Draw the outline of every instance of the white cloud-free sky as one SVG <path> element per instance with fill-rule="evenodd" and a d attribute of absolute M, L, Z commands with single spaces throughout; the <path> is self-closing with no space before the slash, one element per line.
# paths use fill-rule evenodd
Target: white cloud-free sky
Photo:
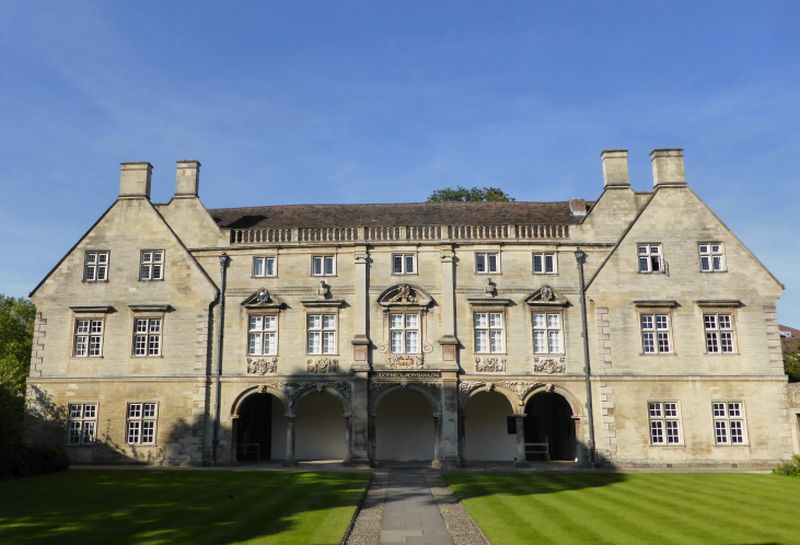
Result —
<path fill-rule="evenodd" d="M 201 196 L 207 207 L 316 202 L 424 201 L 433 189 L 451 185 L 498 185 L 520 200 L 562 200 L 574 197 L 596 198 L 602 187 L 599 152 L 604 149 L 629 148 L 632 181 L 638 190 L 651 188 L 648 152 L 657 147 L 684 147 L 688 183 L 787 286 L 778 308 L 781 322 L 800 326 L 800 239 L 795 209 L 800 196 L 800 2 L 568 2 L 366 1 L 271 2 L 6 2 L 0 5 L 0 230 L 6 258 L 0 270 L 0 293 L 25 296 L 118 194 L 118 162 L 147 160 L 154 164 L 153 200 L 168 200 L 174 189 L 174 161 L 193 158 L 203 162 Z"/>

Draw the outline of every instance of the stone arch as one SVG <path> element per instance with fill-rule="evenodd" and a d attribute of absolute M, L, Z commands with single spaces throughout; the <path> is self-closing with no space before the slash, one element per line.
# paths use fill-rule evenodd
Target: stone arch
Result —
<path fill-rule="evenodd" d="M 580 434 L 579 425 L 582 418 L 582 405 L 567 389 L 548 384 L 531 391 L 525 398 L 525 408 L 524 431 L 527 460 L 541 460 L 578 461 L 581 455 Z"/>
<path fill-rule="evenodd" d="M 338 387 L 328 384 L 323 385 L 319 384 L 304 389 L 296 394 L 292 403 L 293 414 L 296 414 L 298 408 L 303 400 L 316 393 L 327 393 L 337 398 L 341 404 L 344 418 L 349 418 L 352 413 L 350 398 L 345 396 Z"/>
<path fill-rule="evenodd" d="M 574 416 L 581 419 L 585 417 L 584 404 L 573 394 L 567 389 L 561 386 L 553 384 L 541 384 L 534 388 L 523 397 L 521 406 L 523 410 L 535 395 L 546 392 L 559 394 L 566 400 L 570 407 Z"/>
<path fill-rule="evenodd" d="M 428 400 L 434 417 L 438 418 L 441 414 L 441 407 L 439 397 L 439 391 L 440 387 L 437 383 L 435 395 L 430 388 L 425 387 L 415 384 L 408 384 L 404 383 L 387 386 L 371 398 L 370 416 L 376 416 L 378 407 L 383 399 L 388 395 L 399 390 L 409 389 L 420 394 Z"/>
<path fill-rule="evenodd" d="M 253 394 L 260 393 L 266 393 L 272 395 L 281 401 L 285 411 L 285 416 L 290 416 L 290 405 L 289 400 L 281 390 L 274 386 L 264 384 L 266 385 L 256 385 L 248 387 L 238 394 L 231 406 L 230 416 L 234 418 L 239 416 L 239 412 L 243 403 L 247 397 Z"/>
<path fill-rule="evenodd" d="M 519 395 L 511 389 L 501 385 L 497 385 L 493 383 L 489 383 L 470 390 L 467 395 L 465 401 L 465 409 L 471 398 L 480 393 L 489 392 L 495 392 L 501 394 L 509 404 L 512 414 L 517 414 L 523 411 L 525 405 Z"/>
<path fill-rule="evenodd" d="M 517 435 L 511 426 L 516 426 L 516 418 L 520 411 L 516 400 L 512 401 L 514 394 L 488 385 L 472 390 L 464 400 L 464 405 L 461 409 L 459 426 L 461 454 L 464 462 L 508 462 L 517 460 Z"/>

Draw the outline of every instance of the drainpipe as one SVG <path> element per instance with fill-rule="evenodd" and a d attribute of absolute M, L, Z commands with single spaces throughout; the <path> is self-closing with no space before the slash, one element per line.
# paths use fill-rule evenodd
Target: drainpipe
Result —
<path fill-rule="evenodd" d="M 591 467 L 597 467 L 592 396 L 590 358 L 589 350 L 588 329 L 584 272 L 584 265 L 587 258 L 587 254 L 579 248 L 575 251 L 575 255 L 578 266 L 582 324 L 582 333 L 584 356 L 584 377 L 586 392 L 586 405 L 588 418 L 589 434 L 589 455 Z"/>
<path fill-rule="evenodd" d="M 218 438 L 220 423 L 221 395 L 221 381 L 223 354 L 223 342 L 225 310 L 225 297 L 226 287 L 227 267 L 230 258 L 224 251 L 219 257 L 221 279 L 220 300 L 219 324 L 217 332 L 217 361 L 215 377 L 215 396 L 214 419 L 212 446 L 212 466 L 217 467 L 218 447 L 219 442 Z"/>

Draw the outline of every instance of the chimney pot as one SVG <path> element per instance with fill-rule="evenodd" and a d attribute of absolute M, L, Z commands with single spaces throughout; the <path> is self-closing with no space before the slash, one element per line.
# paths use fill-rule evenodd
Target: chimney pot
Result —
<path fill-rule="evenodd" d="M 200 162 L 195 160 L 182 160 L 177 162 L 176 177 L 176 197 L 197 197 L 198 195 Z"/>
<path fill-rule="evenodd" d="M 150 198 L 152 166 L 149 162 L 127 162 L 121 164 L 120 188 L 119 193 L 119 197 L 138 198 Z"/>
<path fill-rule="evenodd" d="M 667 186 L 686 186 L 683 152 L 683 149 L 677 148 L 669 148 L 667 149 L 656 149 L 651 152 L 650 157 L 652 165 L 653 179 L 654 187 Z"/>
<path fill-rule="evenodd" d="M 601 153 L 604 183 L 604 187 L 609 188 L 630 188 L 628 168 L 628 150 L 606 150 Z"/>

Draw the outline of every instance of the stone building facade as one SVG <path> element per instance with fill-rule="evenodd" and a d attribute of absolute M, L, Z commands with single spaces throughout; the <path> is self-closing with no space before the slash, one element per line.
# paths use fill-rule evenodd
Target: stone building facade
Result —
<path fill-rule="evenodd" d="M 783 287 L 686 184 L 681 149 L 652 151 L 653 190 L 639 193 L 630 188 L 626 151 L 602 152 L 604 187 L 596 201 L 265 206 L 207 210 L 198 198 L 199 162 L 178 161 L 176 193 L 167 204 L 150 202 L 150 163 L 122 164 L 119 197 L 31 293 L 38 310 L 28 396 L 31 436 L 66 444 L 73 461 L 81 463 L 133 461 L 161 464 L 232 464 L 255 460 L 339 460 L 354 464 L 413 460 L 446 465 L 481 462 L 543 460 L 585 462 L 592 458 L 624 466 L 690 466 L 749 467 L 771 465 L 798 450 L 797 403 L 783 372 L 775 303 Z M 582 313 L 581 269 L 577 257 L 582 256 L 586 314 Z"/>

